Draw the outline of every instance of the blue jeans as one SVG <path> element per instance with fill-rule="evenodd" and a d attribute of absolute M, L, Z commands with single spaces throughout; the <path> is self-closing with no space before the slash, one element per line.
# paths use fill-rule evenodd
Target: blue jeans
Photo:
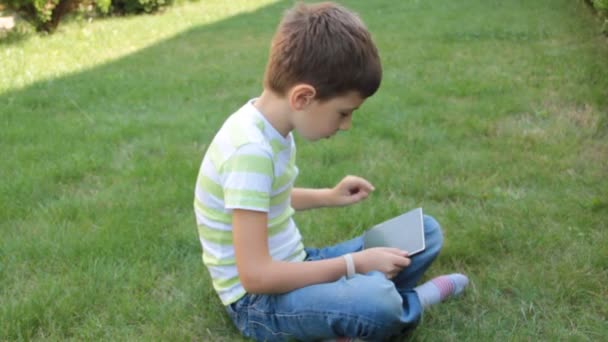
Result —
<path fill-rule="evenodd" d="M 426 250 L 411 258 L 411 264 L 390 281 L 382 273 L 374 271 L 366 274 L 358 274 L 350 278 L 343 277 L 335 282 L 316 284 L 278 295 L 248 294 L 235 303 L 226 307 L 229 315 L 239 330 L 247 337 L 260 341 L 276 341 L 295 340 L 310 341 L 341 337 L 357 337 L 365 340 L 380 341 L 402 333 L 416 326 L 422 314 L 422 308 L 417 295 L 413 289 L 423 274 L 439 253 L 443 240 L 440 226 L 434 218 L 425 215 L 424 220 Z M 362 236 L 333 246 L 320 249 L 307 248 L 307 261 L 331 258 L 358 251 L 364 247 Z"/>

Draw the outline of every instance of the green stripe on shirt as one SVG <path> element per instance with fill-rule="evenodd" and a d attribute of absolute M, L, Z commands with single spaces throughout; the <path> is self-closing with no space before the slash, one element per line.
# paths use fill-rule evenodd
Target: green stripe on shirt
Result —
<path fill-rule="evenodd" d="M 194 206 L 196 210 L 197 210 L 201 213 L 206 217 L 214 221 L 226 224 L 232 224 L 232 218 L 230 214 L 224 212 L 224 211 L 209 207 L 204 205 L 196 198 L 194 202 Z"/>
<path fill-rule="evenodd" d="M 212 279 L 214 287 L 217 290 L 226 290 L 230 288 L 239 282 L 240 279 L 238 275 L 234 277 L 225 279 L 218 278 L 214 278 Z"/>
<path fill-rule="evenodd" d="M 233 245 L 233 237 L 232 230 L 225 230 L 215 229 L 199 223 L 198 228 L 199 236 L 206 241 L 216 244 L 221 245 Z M 273 226 L 267 229 L 268 233 L 268 237 L 272 237 L 282 232 L 287 229 L 291 221 L 289 220 L 283 222 L 278 222 Z"/>
<path fill-rule="evenodd" d="M 224 195 L 223 194 L 223 190 L 221 186 L 215 182 L 210 178 L 204 175 L 200 175 L 198 178 L 198 184 L 201 190 L 210 194 L 221 200 L 223 200 Z"/>
<path fill-rule="evenodd" d="M 285 171 L 280 177 L 274 179 L 272 188 L 275 190 L 279 189 L 292 182 L 296 174 L 296 169 L 297 168 L 289 166 Z"/>
<path fill-rule="evenodd" d="M 288 201 L 291 195 L 292 188 L 290 187 L 281 192 L 271 197 L 270 204 L 270 206 L 275 206 L 283 203 Z"/>
<path fill-rule="evenodd" d="M 204 263 L 205 264 L 211 266 L 232 266 L 236 265 L 236 261 L 235 258 L 225 258 L 219 259 L 215 257 L 207 252 L 203 252 L 202 259 Z"/>
<path fill-rule="evenodd" d="M 216 166 L 222 164 L 224 160 L 225 157 L 221 150 L 220 146 L 218 144 L 214 144 L 212 143 L 209 147 L 206 154 L 208 155 L 212 164 Z"/>
<path fill-rule="evenodd" d="M 235 155 L 222 164 L 220 171 L 220 173 L 233 172 L 245 172 L 261 174 L 269 177 L 273 177 L 273 169 L 272 160 L 267 157 L 263 156 L 253 155 L 248 155 L 245 154 L 241 155 Z"/>

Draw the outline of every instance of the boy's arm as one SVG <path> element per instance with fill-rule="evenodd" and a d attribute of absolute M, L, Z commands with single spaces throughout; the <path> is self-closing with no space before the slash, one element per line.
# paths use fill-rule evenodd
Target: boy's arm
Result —
<path fill-rule="evenodd" d="M 237 268 L 241 283 L 248 293 L 282 293 L 313 284 L 334 281 L 346 274 L 346 264 L 344 258 L 336 258 L 313 262 L 289 262 L 273 260 L 270 255 L 268 246 L 267 213 L 240 209 L 233 209 L 233 238 Z"/>
<path fill-rule="evenodd" d="M 241 283 L 248 293 L 263 293 L 274 294 L 287 292 L 310 285 L 335 281 L 346 274 L 346 263 L 343 257 L 339 257 L 315 261 L 297 262 L 289 262 L 273 260 L 268 251 L 267 218 L 267 213 L 240 209 L 233 209 L 233 239 L 238 273 Z M 380 247 L 363 250 L 352 254 L 356 272 L 365 273 L 374 270 L 384 273 L 388 278 L 392 278 L 411 263 L 406 252 L 394 248 Z"/>
<path fill-rule="evenodd" d="M 297 211 L 323 207 L 327 207 L 332 206 L 331 201 L 331 189 L 329 188 L 320 189 L 298 188 L 293 188 L 291 194 L 291 206 Z"/>
<path fill-rule="evenodd" d="M 334 188 L 316 189 L 294 188 L 291 193 L 291 206 L 298 211 L 321 207 L 342 206 L 353 204 L 365 199 L 374 188 L 373 185 L 363 178 L 354 176 L 345 176 Z"/>

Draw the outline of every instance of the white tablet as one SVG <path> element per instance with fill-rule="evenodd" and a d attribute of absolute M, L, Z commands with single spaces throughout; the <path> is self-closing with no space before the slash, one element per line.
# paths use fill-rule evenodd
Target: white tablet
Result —
<path fill-rule="evenodd" d="M 394 247 L 408 252 L 409 257 L 425 250 L 425 243 L 423 217 L 423 213 L 421 208 L 417 208 L 406 213 L 381 223 L 373 227 L 364 233 L 364 248 L 381 247 Z"/>

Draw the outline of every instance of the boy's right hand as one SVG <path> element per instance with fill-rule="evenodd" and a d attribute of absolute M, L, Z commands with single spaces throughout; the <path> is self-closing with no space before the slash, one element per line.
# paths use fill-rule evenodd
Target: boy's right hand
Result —
<path fill-rule="evenodd" d="M 376 247 L 357 252 L 352 254 L 356 273 L 364 274 L 373 271 L 380 271 L 386 275 L 387 279 L 391 279 L 397 275 L 402 269 L 410 265 L 411 260 L 410 259 L 407 252 L 396 248 L 384 247 Z"/>

